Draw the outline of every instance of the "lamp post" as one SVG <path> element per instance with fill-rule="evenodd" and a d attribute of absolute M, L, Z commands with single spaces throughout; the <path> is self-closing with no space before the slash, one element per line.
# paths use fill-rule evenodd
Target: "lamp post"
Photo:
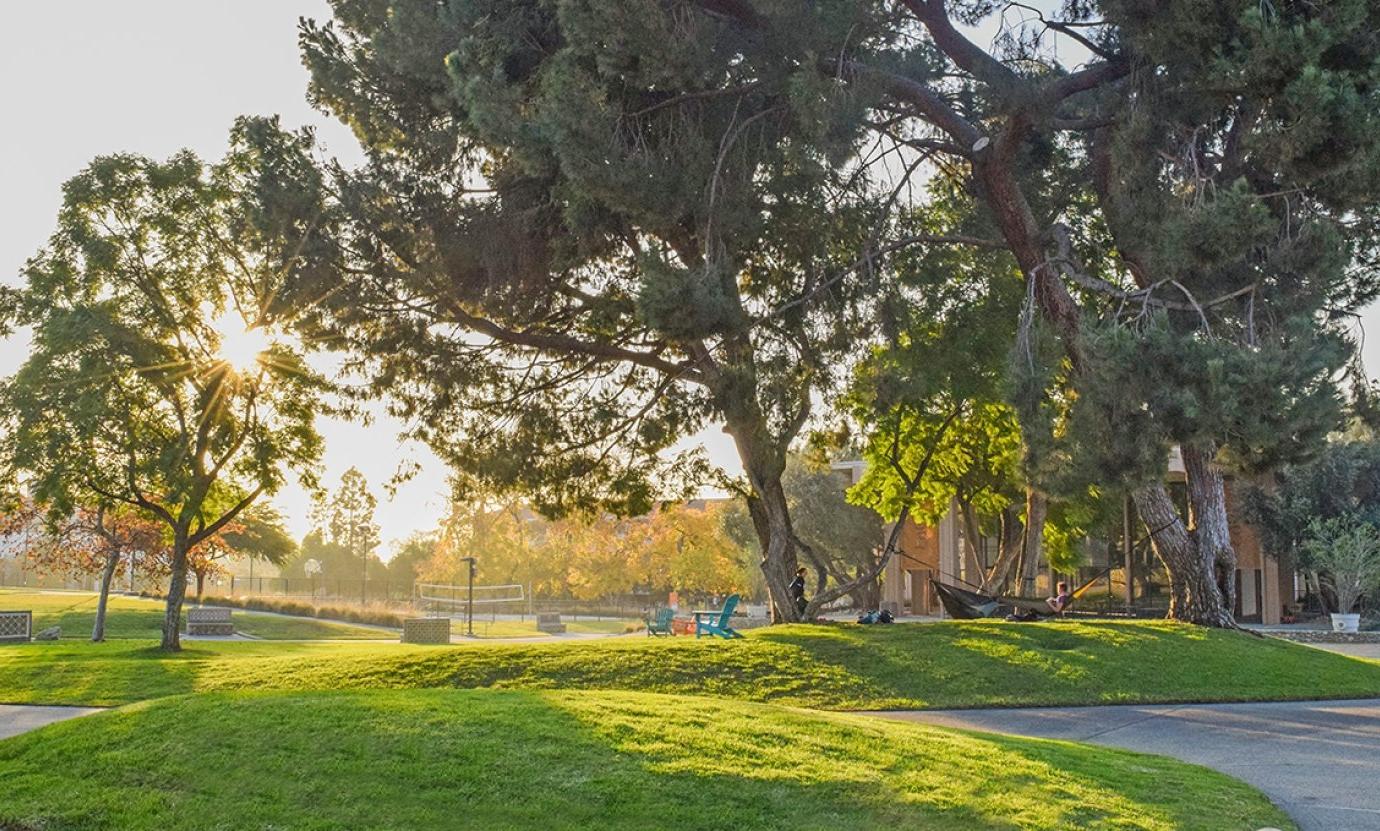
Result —
<path fill-rule="evenodd" d="M 467 621 L 467 637 L 474 637 L 473 626 L 473 595 L 474 579 L 477 568 L 476 559 L 474 556 L 460 558 L 468 564 L 468 584 L 467 607 L 466 617 Z"/>

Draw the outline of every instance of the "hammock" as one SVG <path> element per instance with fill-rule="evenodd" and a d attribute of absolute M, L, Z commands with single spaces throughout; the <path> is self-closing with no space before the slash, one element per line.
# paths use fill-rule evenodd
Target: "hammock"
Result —
<path fill-rule="evenodd" d="M 994 598 L 941 583 L 931 578 L 930 583 L 942 605 L 951 617 L 958 619 L 974 619 L 995 616 L 1001 602 Z"/>
<path fill-rule="evenodd" d="M 1044 599 L 1013 597 L 995 597 L 941 583 L 931 578 L 930 582 L 945 610 L 955 619 L 972 619 L 997 616 L 1002 606 L 1033 610 L 1046 615 L 1050 613 L 1048 605 Z M 1113 569 L 1107 568 L 1095 575 L 1071 593 L 1071 603 L 1081 597 L 1099 580 Z"/>

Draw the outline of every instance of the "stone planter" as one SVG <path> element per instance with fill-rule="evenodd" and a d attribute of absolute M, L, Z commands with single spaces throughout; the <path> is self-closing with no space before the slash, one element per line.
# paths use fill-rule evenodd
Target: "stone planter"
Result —
<path fill-rule="evenodd" d="M 1359 627 L 1360 615 L 1355 613 L 1349 614 L 1332 613 L 1331 619 L 1334 632 L 1347 633 L 1355 633 L 1359 631 Z"/>

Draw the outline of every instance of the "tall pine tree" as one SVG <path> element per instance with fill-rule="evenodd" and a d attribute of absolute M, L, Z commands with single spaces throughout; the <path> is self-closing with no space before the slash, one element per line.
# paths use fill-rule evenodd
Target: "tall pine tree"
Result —
<path fill-rule="evenodd" d="M 1130 490 L 1172 580 L 1174 617 L 1220 626 L 1233 622 L 1215 573 L 1231 561 L 1221 466 L 1262 467 L 1286 459 L 1330 424 L 1337 406 L 1328 381 L 1349 351 L 1337 319 L 1372 295 L 1369 242 L 1377 184 L 1377 9 L 1364 0 L 1307 3 L 1069 2 L 1045 15 L 990 0 L 778 3 L 743 0 L 460 0 L 423 4 L 336 0 L 330 25 L 305 24 L 302 37 L 315 102 L 354 127 L 370 163 L 334 179 L 339 210 L 309 217 L 318 233 L 294 274 L 296 300 L 321 312 L 311 322 L 370 357 L 373 377 L 448 461 L 486 485 L 532 492 L 549 512 L 596 506 L 635 510 L 701 472 L 690 457 L 663 458 L 679 437 L 721 420 L 739 449 L 768 584 L 778 601 L 798 560 L 820 561 L 794 531 L 780 481 L 787 448 L 878 330 L 892 254 L 916 246 L 993 243 L 1010 253 L 1026 283 L 1024 411 L 1032 436 L 1050 436 L 1042 469 L 1099 469 Z M 975 203 L 974 235 L 911 234 L 893 218 L 901 189 L 938 169 L 960 181 Z M 1167 455 L 1176 443 L 1186 461 L 1191 511 L 1180 516 L 1163 485 Z M 969 27 L 996 22 L 1000 36 L 982 47 Z M 844 574 L 814 600 L 818 604 L 848 590 Z M 1059 346 L 1060 360 L 1033 360 L 1046 340 Z"/>

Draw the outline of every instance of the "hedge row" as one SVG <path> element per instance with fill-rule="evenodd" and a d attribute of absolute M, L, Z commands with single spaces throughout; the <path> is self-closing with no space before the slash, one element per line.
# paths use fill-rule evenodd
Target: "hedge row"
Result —
<path fill-rule="evenodd" d="M 406 615 L 386 608 L 325 604 L 315 604 L 300 599 L 267 597 L 232 597 L 205 595 L 197 602 L 202 605 L 221 606 L 278 613 L 297 616 L 383 626 L 401 629 Z M 162 597 L 153 593 L 140 593 L 146 596 Z"/>

